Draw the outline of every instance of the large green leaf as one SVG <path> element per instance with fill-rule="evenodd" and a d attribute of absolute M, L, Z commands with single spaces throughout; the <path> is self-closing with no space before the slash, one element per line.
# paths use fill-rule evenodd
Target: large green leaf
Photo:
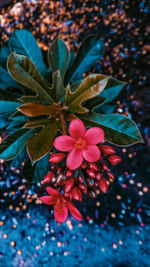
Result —
<path fill-rule="evenodd" d="M 0 66 L 0 89 L 5 89 L 9 87 L 20 88 L 20 85 L 15 82 L 15 81 L 10 75 L 7 70 Z"/>
<path fill-rule="evenodd" d="M 3 101 L 1 100 L 7 101 L 18 102 L 19 103 L 18 99 L 17 101 L 18 95 L 6 90 L 1 90 L 0 88 L 0 100 Z"/>
<path fill-rule="evenodd" d="M 26 157 L 27 153 L 26 148 L 24 148 L 12 161 L 9 166 L 11 168 L 12 167 L 16 168 L 20 168 L 22 165 L 22 164 L 24 161 Z"/>
<path fill-rule="evenodd" d="M 17 111 L 16 112 L 12 114 L 9 118 L 9 119 L 17 121 L 25 121 L 29 118 L 21 113 L 22 112 Z"/>
<path fill-rule="evenodd" d="M 125 83 L 113 78 L 109 79 L 109 80 L 104 90 L 101 94 L 100 96 L 105 97 L 106 99 L 105 103 L 108 103 L 115 99 L 116 97 L 120 92 L 123 87 L 124 87 Z"/>
<path fill-rule="evenodd" d="M 25 121 L 16 121 L 18 120 L 15 121 L 14 120 L 10 121 L 10 122 L 6 129 L 8 131 L 9 129 L 11 133 L 12 132 L 21 128 L 22 128 L 22 127 L 25 123 Z"/>
<path fill-rule="evenodd" d="M 17 97 L 18 97 L 17 95 L 10 92 L 6 90 L 1 90 L 0 88 L 0 113 L 9 113 L 14 112 L 19 105 L 20 105 L 19 101 L 17 101 Z"/>
<path fill-rule="evenodd" d="M 72 112 L 83 113 L 87 112 L 89 110 L 85 107 L 84 107 L 81 105 L 85 100 L 90 99 L 94 97 L 99 95 L 104 89 L 110 77 L 98 74 L 94 74 L 90 75 L 83 80 L 77 89 L 73 92 L 72 93 L 69 87 L 67 87 L 66 92 L 66 104 L 68 108 L 68 110 Z"/>
<path fill-rule="evenodd" d="M 55 91 L 55 97 L 56 101 L 60 101 L 62 97 L 65 97 L 65 88 L 64 88 L 62 79 L 60 75 L 60 70 L 57 70 L 57 71 L 53 73 L 52 78 L 53 82 L 52 86 L 54 91 Z"/>
<path fill-rule="evenodd" d="M 19 152 L 23 150 L 25 146 L 27 141 L 36 133 L 37 133 L 37 129 L 21 129 L 17 131 L 6 137 L 0 145 L 0 158 L 7 160 L 10 160 L 16 157 L 17 156 Z"/>
<path fill-rule="evenodd" d="M 0 66 L 1 66 L 5 69 L 7 69 L 7 60 L 9 56 L 10 52 L 11 53 L 9 48 L 6 46 L 5 46 L 1 48 L 0 51 Z"/>
<path fill-rule="evenodd" d="M 9 117 L 8 119 L 9 115 L 10 114 L 5 113 L 1 113 L 0 116 L 0 129 L 2 129 L 6 127 L 7 125 L 8 127 L 9 121 Z"/>
<path fill-rule="evenodd" d="M 105 114 L 115 113 L 115 108 L 116 110 L 117 105 L 111 104 L 105 104 L 104 102 L 104 104 L 96 108 L 95 111 L 96 112 L 100 113 Z"/>
<path fill-rule="evenodd" d="M 22 30 L 16 30 L 10 38 L 8 44 L 11 51 L 11 52 L 15 52 L 14 51 L 19 54 L 22 55 L 26 56 L 32 60 L 35 65 L 37 69 L 43 76 L 47 73 L 47 69 L 43 61 L 43 58 L 42 53 L 38 45 L 37 44 L 36 40 L 32 34 L 28 31 L 24 29 Z"/>
<path fill-rule="evenodd" d="M 20 103 L 8 101 L 4 101 L 0 100 L 0 113 L 9 113 L 16 112 L 14 111 L 18 108 L 16 107 L 19 107 Z"/>
<path fill-rule="evenodd" d="M 70 58 L 70 54 L 68 48 L 63 40 L 57 37 L 52 44 L 48 52 L 48 61 L 51 69 L 53 73 L 57 71 L 58 70 L 60 70 L 60 75 L 63 81 L 68 66 Z"/>
<path fill-rule="evenodd" d="M 97 96 L 93 98 L 88 100 L 84 103 L 84 105 L 87 109 L 91 111 L 97 108 L 98 108 L 98 107 L 103 105 L 106 99 L 105 98 L 100 96 Z"/>
<path fill-rule="evenodd" d="M 50 104 L 54 102 L 50 95 L 50 89 L 40 74 L 37 70 L 33 63 L 29 58 L 13 53 L 9 56 L 8 63 L 8 69 L 13 78 L 18 82 L 24 86 L 34 91 L 37 94 L 34 96 L 25 96 L 20 98 L 22 101 L 27 102 L 37 102 L 46 103 Z"/>
<path fill-rule="evenodd" d="M 27 146 L 28 152 L 33 163 L 34 163 L 40 159 L 49 152 L 52 147 L 54 139 L 55 136 L 58 129 L 59 128 L 58 123 L 55 119 L 50 119 L 48 123 L 42 124 L 41 123 L 42 129 L 37 135 L 32 137 L 27 144 Z M 37 125 L 34 126 L 37 127 Z"/>
<path fill-rule="evenodd" d="M 126 146 L 134 144 L 139 142 L 143 142 L 143 140 L 141 135 L 134 121 L 122 115 L 116 114 L 112 114 L 106 115 L 108 114 L 101 114 L 94 113 L 90 114 L 80 115 L 81 120 L 88 126 L 94 126 L 102 128 L 104 131 L 106 139 L 110 142 L 120 146 Z"/>
<path fill-rule="evenodd" d="M 102 40 L 97 36 L 92 35 L 88 37 L 87 37 L 83 43 L 81 45 L 78 51 L 77 55 L 71 68 L 67 71 L 66 78 L 65 77 L 66 84 L 70 81 L 71 81 L 83 78 L 82 74 L 88 71 L 89 70 L 98 63 L 103 54 L 104 48 Z"/>

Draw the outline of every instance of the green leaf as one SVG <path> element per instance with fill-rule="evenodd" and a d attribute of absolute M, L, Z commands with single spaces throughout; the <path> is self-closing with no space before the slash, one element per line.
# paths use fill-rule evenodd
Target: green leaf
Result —
<path fill-rule="evenodd" d="M 57 131 L 59 128 L 58 123 L 56 120 L 52 119 L 50 119 L 49 122 L 45 123 L 41 123 L 42 129 L 37 135 L 32 137 L 27 144 L 27 146 L 28 152 L 33 163 L 34 163 L 40 159 L 46 154 L 49 152 L 52 147 L 54 139 L 55 136 Z M 37 127 L 37 125 L 34 126 Z M 25 126 L 26 128 L 26 125 Z"/>
<path fill-rule="evenodd" d="M 42 180 L 43 180 L 43 179 L 48 172 L 50 168 L 49 157 L 50 157 L 49 153 L 42 158 L 36 163 L 36 167 L 34 171 L 33 180 L 32 182 L 34 183 L 39 182 Z"/>
<path fill-rule="evenodd" d="M 125 83 L 113 78 L 109 79 L 109 80 L 104 90 L 101 94 L 100 96 L 105 97 L 106 99 L 105 103 L 108 103 L 115 99 L 118 94 L 119 94 L 121 90 L 125 85 L 127 83 Z"/>
<path fill-rule="evenodd" d="M 44 76 L 46 74 L 47 70 L 47 69 L 44 63 L 42 53 L 38 45 L 37 44 L 36 40 L 32 34 L 28 31 L 24 29 L 22 30 L 16 30 L 10 38 L 8 44 L 11 51 L 12 52 L 16 51 L 15 52 L 21 55 L 28 56 L 26 57 L 30 58 L 35 65 L 40 74 Z"/>
<path fill-rule="evenodd" d="M 5 113 L 1 113 L 0 116 L 0 129 L 2 129 L 6 127 L 9 123 L 9 118 L 8 120 L 9 114 Z"/>
<path fill-rule="evenodd" d="M 60 75 L 60 71 L 59 70 L 55 72 L 54 72 L 52 77 L 53 83 L 53 88 L 55 92 L 56 98 L 55 96 L 56 100 L 57 101 L 61 100 L 61 96 L 65 95 L 65 88 L 63 87 L 63 83 L 62 79 Z"/>
<path fill-rule="evenodd" d="M 48 61 L 51 69 L 53 73 L 57 71 L 58 70 L 60 70 L 60 75 L 63 81 L 68 66 L 70 58 L 70 54 L 68 48 L 63 40 L 57 37 L 52 44 L 48 52 Z"/>
<path fill-rule="evenodd" d="M 88 100 L 83 104 L 87 109 L 91 111 L 98 107 L 103 105 L 105 101 L 105 98 L 100 96 L 97 96 L 93 98 Z"/>
<path fill-rule="evenodd" d="M 23 168 L 23 174 L 24 178 L 28 180 L 29 182 L 36 183 L 41 181 L 48 172 L 50 168 L 49 159 L 49 153 L 46 155 L 41 159 L 33 165 L 29 157 L 27 160 Z"/>
<path fill-rule="evenodd" d="M 10 53 L 11 53 L 9 48 L 5 46 L 1 48 L 0 51 L 0 66 L 1 66 L 5 69 L 7 70 L 7 61 Z"/>
<path fill-rule="evenodd" d="M 92 114 L 79 115 L 80 119 L 88 126 L 92 127 L 93 126 L 102 128 L 104 131 L 106 139 L 110 142 L 117 145 L 122 146 L 128 146 L 139 142 L 143 142 L 143 140 L 138 128 L 134 121 L 130 119 L 127 117 L 117 114 L 112 114 L 106 115 L 108 114 L 104 114 L 90 113 Z"/>
<path fill-rule="evenodd" d="M 0 145 L 0 158 L 4 159 L 5 160 L 10 160 L 14 158 L 18 155 L 19 152 L 23 150 L 25 146 L 27 141 L 36 133 L 37 133 L 37 129 L 21 129 L 17 131 L 6 137 Z"/>
<path fill-rule="evenodd" d="M 68 68 L 71 68 L 73 64 L 75 59 L 75 55 L 73 51 L 70 51 L 70 57 L 69 64 Z"/>
<path fill-rule="evenodd" d="M 20 103 L 8 101 L 4 101 L 0 100 L 0 113 L 11 113 L 16 111 L 14 110 L 18 109 L 16 108 L 20 106 Z"/>
<path fill-rule="evenodd" d="M 26 157 L 27 153 L 26 149 L 25 148 L 11 161 L 13 162 L 11 162 L 9 167 L 12 168 L 10 167 L 19 168 L 23 165 L 22 164 L 24 161 Z"/>
<path fill-rule="evenodd" d="M 9 118 L 9 119 L 17 121 L 15 120 L 18 120 L 21 121 L 19 120 L 23 121 L 21 120 L 25 121 L 29 118 L 28 117 L 23 115 L 21 112 L 17 111 L 16 112 L 12 114 Z"/>
<path fill-rule="evenodd" d="M 87 76 L 81 83 L 77 89 L 73 92 L 72 93 L 69 87 L 66 88 L 66 104 L 68 108 L 69 111 L 74 112 L 80 113 L 84 113 L 88 111 L 89 110 L 81 105 L 85 100 L 90 99 L 94 97 L 99 95 L 104 89 L 110 77 L 98 74 L 94 74 Z"/>
<path fill-rule="evenodd" d="M 104 104 L 99 107 L 95 109 L 95 112 L 107 114 L 114 113 L 115 109 L 116 109 L 117 105 L 109 104 Z"/>
<path fill-rule="evenodd" d="M 17 100 L 18 96 L 6 90 L 1 90 L 0 88 L 0 113 L 10 113 L 15 111 L 16 109 L 20 104 Z"/>
<path fill-rule="evenodd" d="M 97 36 L 92 35 L 85 39 L 85 40 L 81 45 L 79 49 L 76 57 L 72 66 L 68 71 L 66 75 L 65 84 L 68 84 L 69 81 L 77 80 L 83 78 L 82 74 L 86 72 L 89 70 L 98 63 L 103 54 L 104 48 L 102 40 Z"/>
<path fill-rule="evenodd" d="M 46 103 L 50 104 L 54 102 L 50 95 L 50 89 L 44 80 L 39 73 L 30 59 L 24 56 L 18 55 L 14 53 L 12 53 L 9 58 L 8 61 L 8 69 L 13 78 L 18 82 L 24 86 L 34 91 L 37 94 L 34 96 L 24 96 L 19 99 L 23 101 L 24 102 L 39 102 Z"/>
<path fill-rule="evenodd" d="M 21 128 L 23 128 L 21 127 L 25 124 L 25 120 L 24 122 L 20 121 L 10 121 L 9 125 L 7 126 L 6 130 L 11 130 L 12 131 L 17 130 Z"/>
<path fill-rule="evenodd" d="M 33 128 L 42 127 L 42 125 L 44 125 L 50 122 L 50 119 L 46 117 L 47 118 L 43 117 L 45 118 L 39 117 L 35 117 L 33 118 L 29 118 L 24 127 L 27 128 Z"/>
<path fill-rule="evenodd" d="M 6 70 L 2 67 L 0 65 L 0 87 L 1 89 L 5 89 L 9 87 L 20 88 L 20 87 L 12 78 L 9 74 L 7 70 Z"/>
<path fill-rule="evenodd" d="M 73 92 L 78 88 L 81 83 L 83 79 L 81 80 L 82 79 L 78 80 L 70 84 L 71 88 L 71 92 Z"/>

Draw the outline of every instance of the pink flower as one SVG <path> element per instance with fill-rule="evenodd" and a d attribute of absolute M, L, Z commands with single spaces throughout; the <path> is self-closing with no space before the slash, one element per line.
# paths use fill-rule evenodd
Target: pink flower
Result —
<path fill-rule="evenodd" d="M 100 143 L 104 138 L 104 131 L 101 129 L 97 127 L 93 127 L 89 129 L 86 132 L 86 129 L 82 121 L 78 119 L 73 119 L 75 120 L 72 120 L 69 126 L 69 132 L 70 136 L 66 135 L 61 136 L 56 138 L 53 145 L 57 149 L 64 152 L 69 151 L 67 158 L 66 164 L 68 168 L 72 170 L 76 169 L 80 167 L 83 161 L 83 159 L 87 160 L 89 162 L 94 162 L 99 160 L 101 155 L 101 153 L 97 145 L 96 147 L 96 144 Z"/>
<path fill-rule="evenodd" d="M 47 187 L 46 189 L 49 196 L 44 196 L 40 197 L 40 200 L 45 204 L 50 205 L 54 205 L 54 216 L 57 222 L 63 223 L 67 218 L 68 214 L 68 208 L 73 217 L 80 221 L 82 220 L 82 216 L 79 211 L 70 200 L 69 200 L 63 195 L 59 192 L 51 187 Z"/>

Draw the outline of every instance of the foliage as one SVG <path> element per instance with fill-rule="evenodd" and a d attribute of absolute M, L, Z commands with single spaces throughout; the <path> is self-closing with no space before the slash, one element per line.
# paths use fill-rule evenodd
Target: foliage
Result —
<path fill-rule="evenodd" d="M 105 132 L 106 139 L 110 142 L 120 146 L 126 146 L 143 141 L 140 133 L 135 123 L 130 118 L 116 114 L 107 114 L 114 111 L 115 107 L 112 103 L 123 87 L 125 83 L 106 75 L 98 74 L 92 74 L 84 78 L 86 72 L 90 70 L 94 65 L 98 63 L 103 54 L 104 48 L 103 44 L 99 36 L 89 36 L 81 45 L 76 55 L 72 51 L 70 52 L 64 41 L 58 37 L 53 42 L 48 52 L 47 60 L 47 64 L 44 63 L 42 53 L 31 33 L 26 30 L 16 30 L 10 38 L 7 46 L 1 48 L 0 53 L 0 109 L 1 127 L 9 134 L 3 141 L 0 146 L 0 158 L 7 160 L 13 160 L 16 156 L 16 166 L 14 159 L 11 164 L 17 167 L 25 157 L 26 161 L 24 167 L 23 174 L 28 180 L 40 181 L 47 171 L 48 161 L 48 152 L 51 150 L 55 136 L 60 132 L 66 133 L 66 125 L 74 118 L 79 118 L 89 127 L 94 126 L 101 127 Z M 49 65 L 48 69 L 45 65 Z"/>

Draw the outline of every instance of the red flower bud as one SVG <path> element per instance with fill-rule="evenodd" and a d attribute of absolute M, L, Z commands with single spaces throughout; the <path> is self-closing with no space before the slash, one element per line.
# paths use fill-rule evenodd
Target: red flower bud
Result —
<path fill-rule="evenodd" d="M 74 187 L 72 191 L 72 197 L 76 200 L 78 201 L 82 201 L 82 194 L 79 188 L 75 187 Z"/>
<path fill-rule="evenodd" d="M 87 169 L 87 173 L 90 177 L 95 178 L 95 172 L 93 170 L 89 169 Z"/>
<path fill-rule="evenodd" d="M 109 146 L 102 145 L 101 148 L 102 152 L 108 154 L 108 155 L 115 154 L 115 151 L 113 147 Z"/>
<path fill-rule="evenodd" d="M 103 178 L 99 181 L 98 185 L 102 193 L 103 192 L 104 194 L 107 193 L 108 189 L 108 186 L 106 180 L 102 177 Z"/>
<path fill-rule="evenodd" d="M 107 175 L 110 179 L 114 180 L 115 178 L 113 174 L 114 173 L 108 172 L 107 171 Z"/>
<path fill-rule="evenodd" d="M 116 165 L 120 163 L 121 162 L 121 158 L 117 155 L 112 155 L 114 156 L 110 156 L 108 159 L 108 160 L 112 165 Z"/>
<path fill-rule="evenodd" d="M 51 171 L 44 177 L 43 182 L 43 184 L 49 183 L 53 178 L 54 177 L 54 173 Z"/>
<path fill-rule="evenodd" d="M 50 155 L 49 162 L 52 163 L 58 163 L 64 159 L 66 155 L 65 153 L 57 153 L 53 154 L 51 157 Z"/>
<path fill-rule="evenodd" d="M 96 172 L 96 177 L 95 177 L 99 182 L 101 179 L 103 174 L 99 172 L 97 174 Z"/>
<path fill-rule="evenodd" d="M 85 195 L 87 192 L 87 187 L 83 184 L 79 184 L 78 186 Z"/>
<path fill-rule="evenodd" d="M 72 189 L 74 185 L 74 179 L 73 178 L 71 179 L 66 182 L 65 189 L 65 193 L 69 193 Z"/>
<path fill-rule="evenodd" d="M 57 177 L 57 181 L 56 181 L 58 185 L 62 186 L 64 184 L 65 180 L 65 176 L 64 175 L 60 173 Z"/>
<path fill-rule="evenodd" d="M 109 171 L 109 170 L 108 166 L 104 163 L 102 165 L 102 169 L 105 171 Z"/>
<path fill-rule="evenodd" d="M 82 169 L 86 169 L 87 166 L 86 163 L 82 163 L 81 167 Z"/>
<path fill-rule="evenodd" d="M 73 173 L 71 170 L 68 170 L 66 173 L 66 177 L 71 177 Z"/>
<path fill-rule="evenodd" d="M 78 177 L 79 182 L 82 184 L 84 180 L 83 176 L 80 174 Z"/>
<path fill-rule="evenodd" d="M 89 163 L 89 168 L 94 171 L 98 171 L 98 166 L 94 163 Z"/>

